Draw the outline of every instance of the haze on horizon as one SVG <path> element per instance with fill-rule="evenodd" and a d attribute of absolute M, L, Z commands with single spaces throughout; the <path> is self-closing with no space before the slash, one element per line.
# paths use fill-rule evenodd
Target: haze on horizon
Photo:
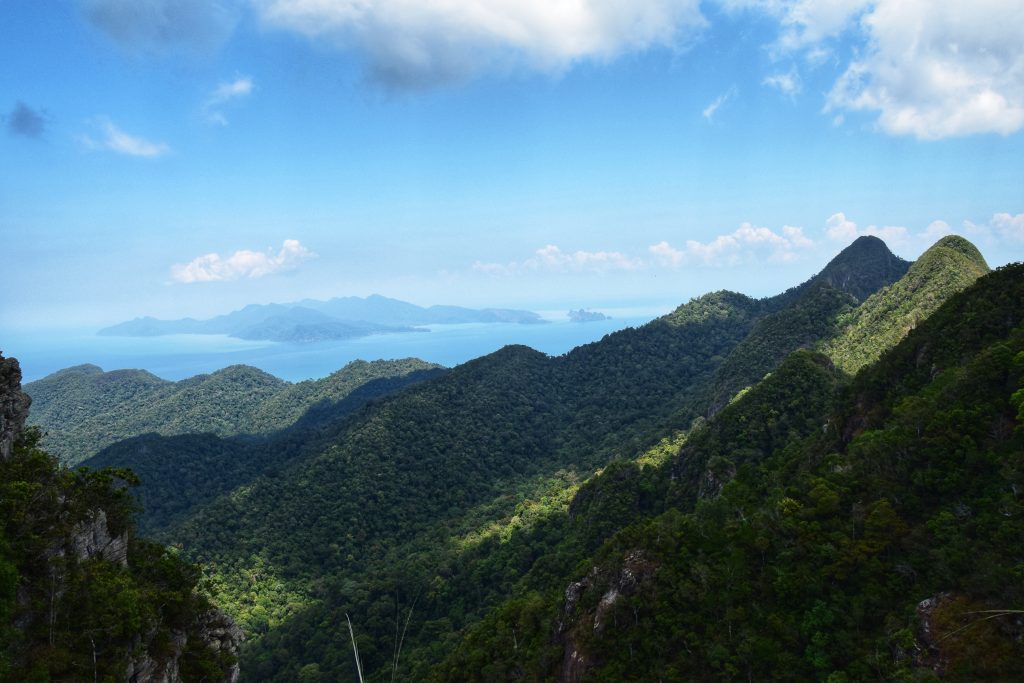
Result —
<path fill-rule="evenodd" d="M 0 330 L 109 324 L 139 316 L 205 318 L 250 304 L 377 293 L 417 303 L 547 309 L 677 302 L 719 287 L 765 296 L 799 283 L 860 234 L 878 235 L 899 255 L 911 260 L 943 234 L 959 233 L 976 243 L 993 267 L 1024 258 L 1024 5 L 1013 0 L 761 0 L 591 0 L 337 1 L 283 0 L 14 0 L 0 4 L 0 221 L 7 292 L 0 307 Z"/>

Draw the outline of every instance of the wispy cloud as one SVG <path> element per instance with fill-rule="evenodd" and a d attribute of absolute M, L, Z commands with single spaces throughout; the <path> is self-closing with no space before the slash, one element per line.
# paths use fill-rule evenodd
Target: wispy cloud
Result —
<path fill-rule="evenodd" d="M 43 113 L 30 107 L 19 100 L 5 119 L 10 134 L 30 138 L 38 138 L 42 136 L 46 127 L 46 119 Z"/>
<path fill-rule="evenodd" d="M 232 81 L 221 83 L 210 95 L 202 107 L 208 121 L 220 125 L 227 125 L 228 121 L 220 108 L 231 101 L 248 96 L 253 91 L 253 81 L 251 77 L 241 76 Z"/>
<path fill-rule="evenodd" d="M 148 158 L 154 158 L 162 156 L 170 152 L 170 148 L 166 143 L 154 142 L 125 132 L 108 119 L 101 117 L 94 122 L 101 135 L 98 139 L 88 135 L 82 136 L 81 141 L 87 147 L 93 149 L 104 149 L 125 155 Z"/>
<path fill-rule="evenodd" d="M 641 259 L 629 257 L 617 251 L 589 251 L 579 250 L 566 253 L 558 246 L 549 244 L 535 251 L 533 256 L 522 261 L 503 264 L 477 262 L 473 264 L 473 270 L 498 275 L 509 275 L 524 272 L 603 272 L 636 270 L 645 266 Z"/>
<path fill-rule="evenodd" d="M 734 86 L 718 97 L 702 110 L 702 115 L 707 121 L 712 121 L 719 108 L 727 102 L 736 92 L 735 86 Z"/>
<path fill-rule="evenodd" d="M 994 214 L 987 223 L 978 224 L 968 220 L 964 221 L 964 230 L 970 236 L 980 237 L 986 239 L 995 239 L 1015 243 L 1024 243 L 1024 213 L 1013 214 L 1003 212 Z"/>
<path fill-rule="evenodd" d="M 765 78 L 761 84 L 775 88 L 784 94 L 789 96 L 793 96 L 799 93 L 802 88 L 802 83 L 799 75 L 794 68 L 787 72 L 773 74 Z"/>
<path fill-rule="evenodd" d="M 680 50 L 706 25 L 697 0 L 647 0 L 643 2 L 623 2 L 619 0 L 575 0 L 567 3 L 548 0 L 441 0 L 430 2 L 419 0 L 254 0 L 263 24 L 286 30 L 362 54 L 373 79 L 390 87 L 418 89 L 462 81 L 488 70 L 504 71 L 519 68 L 557 73 L 582 60 L 605 60 L 658 45 Z"/>
<path fill-rule="evenodd" d="M 171 278 L 173 282 L 187 284 L 201 282 L 228 281 L 246 278 L 255 279 L 278 273 L 294 270 L 304 261 L 316 257 L 315 253 L 300 244 L 298 240 L 284 240 L 281 250 L 275 253 L 270 249 L 263 251 L 239 250 L 225 257 L 215 253 L 202 255 L 185 264 L 176 264 L 171 267 Z"/>

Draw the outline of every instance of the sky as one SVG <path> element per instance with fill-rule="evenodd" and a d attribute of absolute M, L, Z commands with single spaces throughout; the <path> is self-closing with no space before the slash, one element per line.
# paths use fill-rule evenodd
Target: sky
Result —
<path fill-rule="evenodd" d="M 1024 2 L 1008 0 L 326 0 L 0 0 L 0 224 L 5 292 L 0 308 L 0 330 L 100 326 L 143 315 L 207 317 L 249 304 L 378 293 L 418 303 L 551 309 L 671 305 L 720 287 L 763 297 L 800 283 L 860 234 L 878 234 L 897 254 L 912 260 L 943 234 L 958 233 L 975 242 L 993 266 L 1024 259 Z"/>

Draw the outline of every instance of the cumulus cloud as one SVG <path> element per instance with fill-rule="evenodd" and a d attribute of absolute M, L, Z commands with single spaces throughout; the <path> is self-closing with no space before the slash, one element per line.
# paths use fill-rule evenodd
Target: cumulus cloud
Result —
<path fill-rule="evenodd" d="M 643 2 L 624 2 L 620 0 L 365 0 L 253 0 L 264 25 L 289 30 L 342 47 L 362 52 L 366 56 L 371 77 L 393 87 L 420 88 L 464 80 L 490 68 L 523 67 L 556 73 L 583 59 L 610 59 L 624 53 L 644 50 L 654 46 L 681 47 L 705 25 L 697 0 L 647 0 Z"/>
<path fill-rule="evenodd" d="M 105 118 L 100 118 L 94 121 L 102 136 L 98 139 L 87 135 L 81 138 L 82 143 L 87 147 L 93 149 L 104 149 L 125 155 L 148 158 L 160 157 L 170 152 L 170 147 L 164 143 L 153 142 L 141 137 L 133 135 L 127 133 Z"/>
<path fill-rule="evenodd" d="M 238 77 L 232 81 L 221 83 L 210 95 L 204 105 L 203 110 L 209 122 L 221 125 L 227 125 L 228 121 L 221 110 L 222 106 L 231 101 L 248 96 L 253 91 L 253 81 L 251 77 Z"/>
<path fill-rule="evenodd" d="M 276 254 L 270 249 L 263 252 L 247 250 L 240 250 L 228 256 L 221 256 L 215 253 L 206 254 L 198 257 L 186 264 L 176 264 L 171 266 L 171 277 L 173 282 L 189 284 L 188 283 L 237 280 L 245 278 L 254 279 L 277 273 L 293 270 L 304 261 L 316 257 L 315 253 L 300 244 L 298 240 L 289 239 L 284 241 L 282 247 Z"/>
<path fill-rule="evenodd" d="M 30 138 L 38 138 L 43 135 L 46 125 L 46 119 L 42 112 L 33 109 L 19 100 L 6 118 L 7 127 L 10 134 Z"/>
<path fill-rule="evenodd" d="M 183 50 L 190 51 L 207 51 L 217 47 L 229 36 L 235 25 L 240 11 L 240 0 L 81 0 L 84 15 L 90 23 L 124 48 L 134 52 L 163 53 Z"/>
<path fill-rule="evenodd" d="M 719 108 L 735 94 L 736 90 L 735 85 L 728 90 L 713 101 L 706 107 L 702 110 L 702 115 L 706 120 L 711 121 Z"/>
<path fill-rule="evenodd" d="M 1010 134 L 1024 128 L 1024 42 L 1020 37 L 1020 26 L 1024 25 L 1024 4 L 1009 0 L 761 0 L 719 0 L 723 7 L 762 12 L 778 20 L 779 35 L 773 51 L 776 56 L 800 54 L 812 67 L 835 55 L 839 37 L 852 37 L 855 57 L 846 65 L 825 99 L 825 112 L 862 111 L 876 114 L 878 129 L 893 135 L 908 135 L 927 140 L 984 133 Z"/>
<path fill-rule="evenodd" d="M 826 110 L 846 109 L 878 112 L 878 127 L 893 135 L 909 135 L 928 140 L 981 133 L 1010 134 L 1024 126 L 1024 41 L 1020 40 L 1020 26 L 1024 24 L 1024 4 L 1002 0 L 979 0 L 969 3 L 952 0 L 880 0 L 859 18 L 867 40 L 865 55 L 849 64 L 827 97 Z"/>
<path fill-rule="evenodd" d="M 878 237 L 891 245 L 902 245 L 908 240 L 909 230 L 903 226 L 887 226 L 879 227 L 875 225 L 870 225 L 864 228 L 859 228 L 856 223 L 848 219 L 841 211 L 829 217 L 826 222 L 826 235 L 834 241 L 849 242 L 859 237 L 868 235 Z"/>
<path fill-rule="evenodd" d="M 868 36 L 868 54 L 850 64 L 828 95 L 827 108 L 878 111 L 878 126 L 887 133 L 933 139 L 981 133 L 1011 134 L 1024 126 L 1024 46 L 1019 29 L 1024 23 L 1024 5 L 1018 2 L 982 0 L 966 3 L 955 0 L 880 0 L 860 21 Z"/>
<path fill-rule="evenodd" d="M 724 266 L 763 261 L 784 262 L 795 260 L 801 251 L 813 245 L 813 241 L 805 236 L 801 227 L 785 225 L 779 232 L 749 223 L 743 223 L 739 228 L 731 233 L 720 235 L 707 243 L 688 239 L 683 247 L 677 248 L 664 241 L 649 247 L 648 251 L 655 264 L 665 267 L 677 267 L 690 264 L 710 266 Z"/>

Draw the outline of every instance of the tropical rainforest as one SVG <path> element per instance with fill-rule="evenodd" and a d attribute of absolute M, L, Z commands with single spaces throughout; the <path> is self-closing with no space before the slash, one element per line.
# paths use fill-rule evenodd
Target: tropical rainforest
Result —
<path fill-rule="evenodd" d="M 363 681 L 1021 680 L 1024 667 L 1024 265 L 990 271 L 979 251 L 962 237 L 945 237 L 912 264 L 895 257 L 880 239 L 862 236 L 806 282 L 774 297 L 755 299 L 728 290 L 706 294 L 641 327 L 621 331 L 555 358 L 516 345 L 448 370 L 413 360 L 354 364 L 321 381 L 291 385 L 244 366 L 171 384 L 146 373 L 78 366 L 25 386 L 34 403 L 29 421 L 47 432 L 25 430 L 3 471 L 6 526 L 0 547 L 0 610 L 6 671 L 49 671 L 52 680 L 72 680 L 100 649 L 113 681 L 135 668 L 152 641 L 179 643 L 180 680 L 221 680 L 232 673 L 236 648 L 205 649 L 221 658 L 188 659 L 185 635 L 215 604 L 246 637 L 236 653 L 242 681 Z M 116 578 L 133 591 L 132 618 L 116 611 L 112 578 L 83 571 L 104 559 L 61 555 L 75 581 L 62 598 L 72 610 L 84 589 L 116 627 L 78 628 L 45 617 L 47 569 L 37 561 L 59 526 L 70 539 L 102 509 L 112 537 L 128 539 L 127 561 Z M 70 509 L 47 527 L 45 512 L 30 512 L 43 492 Z M 152 602 L 155 565 L 176 596 Z"/>

